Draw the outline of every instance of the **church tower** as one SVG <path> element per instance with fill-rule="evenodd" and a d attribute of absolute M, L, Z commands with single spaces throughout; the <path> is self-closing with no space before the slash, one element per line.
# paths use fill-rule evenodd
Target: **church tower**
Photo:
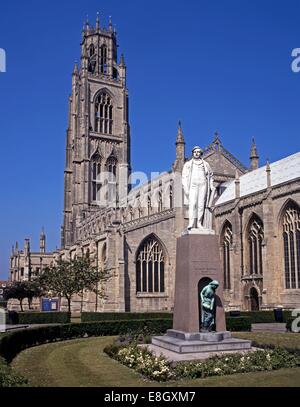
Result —
<path fill-rule="evenodd" d="M 62 248 L 71 246 L 76 240 L 76 227 L 90 212 L 99 210 L 104 207 L 117 206 L 120 199 L 128 193 L 128 177 L 130 173 L 130 129 L 128 121 L 128 92 L 126 88 L 126 67 L 123 54 L 118 62 L 117 49 L 117 38 L 110 19 L 108 28 L 103 28 L 100 23 L 98 14 L 95 27 L 90 26 L 88 20 L 84 25 L 82 33 L 80 68 L 75 64 L 72 76 L 72 91 L 69 101 L 69 123 L 67 131 L 66 152 L 66 163 L 64 179 L 64 221 L 62 229 Z"/>

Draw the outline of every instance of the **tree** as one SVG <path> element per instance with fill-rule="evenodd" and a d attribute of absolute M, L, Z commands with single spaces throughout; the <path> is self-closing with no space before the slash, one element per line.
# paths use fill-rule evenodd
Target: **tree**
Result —
<path fill-rule="evenodd" d="M 23 299 L 28 298 L 29 309 L 31 308 L 32 300 L 35 296 L 36 297 L 40 296 L 42 292 L 37 281 L 15 281 L 4 289 L 3 295 L 5 300 L 7 301 L 10 299 L 15 299 L 19 300 L 20 304 L 20 308 L 23 313 Z"/>
<path fill-rule="evenodd" d="M 42 288 L 41 288 L 38 280 L 33 280 L 31 281 L 25 281 L 25 289 L 27 294 L 26 298 L 28 298 L 28 303 L 29 309 L 31 309 L 32 301 L 34 297 L 40 297 L 43 293 L 43 292 Z"/>
<path fill-rule="evenodd" d="M 95 292 L 97 284 L 101 281 L 106 281 L 109 277 L 106 271 L 98 271 L 97 267 L 92 266 L 89 256 L 85 256 L 69 260 L 59 260 L 56 264 L 49 267 L 46 267 L 38 277 L 38 281 L 41 288 L 46 291 L 51 291 L 56 295 L 66 298 L 68 303 L 68 311 L 71 312 L 71 302 L 73 295 L 80 294 L 86 289 Z"/>

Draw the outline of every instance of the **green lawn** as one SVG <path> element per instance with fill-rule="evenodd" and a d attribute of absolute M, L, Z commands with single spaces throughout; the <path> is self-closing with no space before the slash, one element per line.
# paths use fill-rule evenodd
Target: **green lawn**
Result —
<path fill-rule="evenodd" d="M 28 378 L 31 386 L 56 386 L 86 387 L 90 386 L 105 387 L 117 387 L 176 386 L 242 386 L 246 387 L 253 386 L 279 386 L 284 387 L 293 386 L 300 387 L 300 368 L 279 370 L 270 372 L 260 372 L 192 380 L 175 381 L 166 383 L 158 383 L 144 379 L 137 373 L 113 360 L 103 353 L 103 348 L 112 341 L 113 337 L 94 338 L 80 339 L 44 345 L 23 351 L 16 357 L 12 364 L 13 368 Z M 293 334 L 271 334 L 272 337 L 283 336 L 276 340 L 283 342 L 291 340 L 288 336 Z M 235 335 L 250 338 L 253 334 L 241 334 Z M 270 340 L 265 334 L 254 334 L 258 336 L 263 335 L 265 341 Z M 300 344 L 300 337 L 294 339 Z"/>
<path fill-rule="evenodd" d="M 238 333 L 233 333 L 233 336 L 244 339 L 249 339 L 259 344 L 281 346 L 292 349 L 300 349 L 300 333 L 278 333 L 268 332 L 252 333 L 240 332 Z"/>

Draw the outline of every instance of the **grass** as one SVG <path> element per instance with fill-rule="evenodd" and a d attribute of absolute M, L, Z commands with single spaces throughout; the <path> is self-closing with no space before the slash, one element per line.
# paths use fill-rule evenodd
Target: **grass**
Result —
<path fill-rule="evenodd" d="M 104 347 L 113 341 L 113 337 L 94 338 L 80 339 L 44 345 L 23 351 L 16 357 L 12 363 L 13 368 L 28 378 L 31 386 L 76 387 L 138 387 L 157 386 L 168 387 L 197 386 L 195 387 L 210 386 L 226 387 L 233 386 L 246 387 L 253 386 L 258 387 L 265 386 L 300 387 L 300 368 L 286 369 L 269 372 L 259 372 L 202 379 L 173 381 L 165 383 L 158 383 L 144 379 L 139 374 L 108 357 L 103 351 Z M 297 346 L 300 346 L 300 336 L 294 338 L 287 336 L 292 334 L 270 334 L 270 338 L 265 334 L 240 333 L 234 336 L 253 339 L 263 341 L 270 343 L 271 339 L 282 345 L 288 343 L 292 340 L 297 342 Z"/>
<path fill-rule="evenodd" d="M 268 332 L 252 333 L 240 332 L 238 333 L 234 333 L 233 336 L 244 339 L 249 339 L 258 344 L 265 345 L 269 345 L 280 346 L 285 347 L 291 349 L 300 349 L 300 334 L 294 333 L 288 332 L 290 333 L 280 333 Z"/>

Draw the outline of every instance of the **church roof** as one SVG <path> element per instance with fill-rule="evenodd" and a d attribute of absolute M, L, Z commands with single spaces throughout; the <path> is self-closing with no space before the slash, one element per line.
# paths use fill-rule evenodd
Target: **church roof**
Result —
<path fill-rule="evenodd" d="M 203 158 L 205 158 L 215 153 L 215 152 L 219 152 L 220 153 L 225 157 L 237 168 L 243 173 L 247 172 L 248 171 L 247 167 L 246 167 L 235 157 L 224 147 L 219 137 L 218 131 L 217 133 L 216 131 L 215 136 L 215 137 L 212 143 L 204 149 L 203 154 Z"/>
<path fill-rule="evenodd" d="M 275 162 L 270 164 L 271 186 L 275 186 L 295 179 L 300 177 L 300 152 L 297 153 Z M 267 181 L 266 166 L 264 166 L 240 176 L 239 180 L 240 182 L 240 197 L 261 191 L 267 188 Z M 220 205 L 232 200 L 235 199 L 235 181 L 231 181 L 228 186 L 216 202 L 216 205 Z"/>

